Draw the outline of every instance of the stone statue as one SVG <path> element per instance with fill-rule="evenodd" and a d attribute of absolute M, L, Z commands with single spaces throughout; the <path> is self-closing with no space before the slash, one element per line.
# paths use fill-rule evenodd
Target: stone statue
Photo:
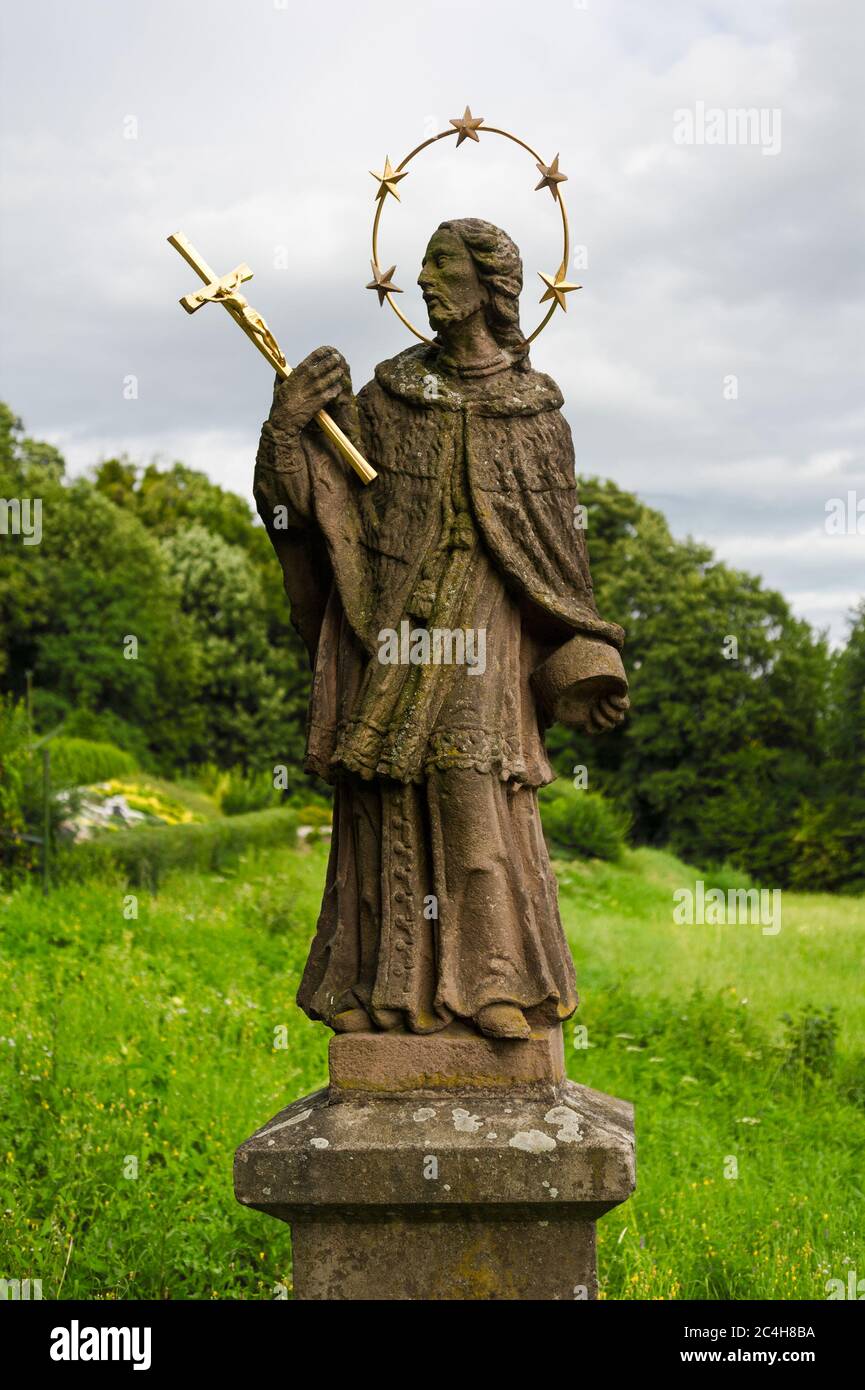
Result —
<path fill-rule="evenodd" d="M 577 1005 L 576 984 L 539 817 L 537 789 L 554 777 L 544 746 L 544 730 L 557 718 L 599 734 L 622 722 L 628 705 L 620 627 L 599 617 L 593 595 L 584 530 L 579 526 L 572 440 L 555 382 L 532 369 L 518 317 L 523 265 L 513 240 L 488 222 L 471 218 L 442 222 L 429 242 L 418 281 L 436 338 L 377 366 L 374 379 L 354 397 L 347 363 L 333 347 L 318 348 L 277 388 L 262 432 L 255 473 L 255 500 L 281 564 L 295 625 L 307 646 L 313 670 L 306 766 L 335 786 L 333 839 L 321 915 L 297 999 L 307 1014 L 340 1033 L 397 1030 L 431 1034 L 457 1021 L 493 1038 L 521 1039 L 570 1017 Z M 311 421 L 325 405 L 379 473 L 364 489 Z"/>
<path fill-rule="evenodd" d="M 483 220 L 443 222 L 428 244 L 419 278 L 435 339 L 378 366 L 374 379 L 354 398 L 346 362 L 333 348 L 319 348 L 277 386 L 257 457 L 256 502 L 280 561 L 295 623 L 309 650 L 313 671 L 306 767 L 335 785 L 334 827 L 324 901 L 297 999 L 309 1016 L 329 1024 L 328 1085 L 289 1104 L 237 1148 L 233 1185 L 239 1202 L 291 1224 L 294 1297 L 305 1300 L 592 1299 L 598 1296 L 595 1221 L 628 1198 L 635 1185 L 634 1107 L 567 1077 L 561 1024 L 577 1007 L 576 985 L 538 812 L 537 790 L 552 777 L 543 733 L 556 718 L 599 734 L 622 722 L 629 700 L 620 654 L 624 633 L 596 612 L 575 486 L 573 446 L 556 384 L 532 369 L 517 310 L 523 272 L 517 248 L 506 234 Z"/>

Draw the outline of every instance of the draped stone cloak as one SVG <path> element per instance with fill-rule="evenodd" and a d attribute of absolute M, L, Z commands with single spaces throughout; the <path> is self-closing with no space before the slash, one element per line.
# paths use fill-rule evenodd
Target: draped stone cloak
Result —
<path fill-rule="evenodd" d="M 552 1022 L 571 1015 L 578 999 L 537 808 L 537 787 L 553 779 L 542 741 L 552 711 L 542 706 L 531 677 L 553 654 L 622 647 L 623 629 L 600 618 L 594 601 L 584 531 L 578 524 L 573 446 L 558 387 L 546 375 L 509 366 L 471 377 L 445 371 L 438 350 L 423 345 L 377 366 L 374 379 L 343 410 L 339 420 L 380 476 L 364 488 L 313 424 L 295 435 L 279 429 L 278 416 L 263 425 L 254 485 L 257 506 L 280 561 L 294 622 L 309 651 L 313 672 L 305 766 L 336 785 L 333 840 L 321 916 L 297 999 L 311 1017 L 329 1019 L 350 1008 L 400 1017 L 414 1031 L 434 1031 L 456 1018 L 472 1019 L 483 1005 L 505 1001 L 520 1006 L 532 1022 Z M 478 665 L 382 661 L 382 634 L 422 631 L 474 632 L 485 636 L 483 669 Z"/>

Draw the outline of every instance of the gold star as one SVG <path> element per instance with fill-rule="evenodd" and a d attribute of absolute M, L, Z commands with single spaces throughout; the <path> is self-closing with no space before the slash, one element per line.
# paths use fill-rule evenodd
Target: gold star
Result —
<path fill-rule="evenodd" d="M 369 172 L 380 183 L 375 198 L 384 198 L 389 192 L 400 202 L 400 196 L 396 188 L 396 184 L 407 176 L 408 171 L 398 172 L 393 169 L 390 163 L 389 157 L 386 156 L 383 172 L 379 173 Z"/>
<path fill-rule="evenodd" d="M 395 264 L 383 273 L 374 261 L 370 261 L 373 273 L 373 280 L 367 284 L 366 288 L 376 290 L 378 294 L 380 307 L 384 302 L 386 295 L 390 293 L 403 293 L 401 289 L 393 284 L 391 278 L 395 271 Z"/>
<path fill-rule="evenodd" d="M 542 272 L 538 272 L 539 276 L 547 287 L 539 302 L 543 303 L 554 299 L 557 305 L 566 311 L 568 307 L 564 296 L 569 292 L 580 289 L 582 285 L 566 282 L 562 277 L 561 272 L 557 272 L 555 280 Z"/>
<path fill-rule="evenodd" d="M 536 166 L 543 176 L 534 191 L 538 191 L 545 187 L 548 187 L 554 200 L 558 200 L 558 184 L 567 180 L 567 176 L 560 172 L 558 166 L 559 157 L 558 153 L 548 167 L 539 161 Z"/>
<path fill-rule="evenodd" d="M 452 118 L 449 123 L 455 128 L 458 133 L 456 144 L 457 149 L 466 138 L 479 142 L 477 131 L 483 124 L 484 118 L 473 118 L 469 106 L 466 106 L 463 118 Z"/>

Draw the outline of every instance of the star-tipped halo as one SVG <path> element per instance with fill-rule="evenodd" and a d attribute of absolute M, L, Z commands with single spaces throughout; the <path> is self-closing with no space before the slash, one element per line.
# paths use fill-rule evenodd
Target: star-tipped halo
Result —
<path fill-rule="evenodd" d="M 452 149 L 470 139 L 480 144 L 479 133 L 482 129 L 485 136 L 504 138 L 520 147 L 534 162 L 541 176 L 537 189 L 549 188 L 557 214 L 561 221 L 561 256 L 555 276 L 540 275 L 544 285 L 541 320 L 525 339 L 527 344 L 532 343 L 554 316 L 557 309 L 567 309 L 566 295 L 581 287 L 566 280 L 570 252 L 570 237 L 564 192 L 561 186 L 568 178 L 560 169 L 558 152 L 550 164 L 545 163 L 539 152 L 518 136 L 496 126 L 486 124 L 484 118 L 473 116 L 470 107 L 466 106 L 464 115 L 450 119 L 445 129 L 427 136 L 394 167 L 388 158 L 381 173 L 374 174 L 377 184 L 372 232 L 372 255 L 373 279 L 367 287 L 377 292 L 380 305 L 385 301 L 408 330 L 425 344 L 436 342 L 414 325 L 394 297 L 402 291 L 393 283 L 394 266 L 383 272 L 380 268 L 384 262 L 379 247 L 380 223 L 389 202 L 387 194 L 391 192 L 398 201 L 397 183 L 407 174 L 410 165 L 421 153 L 438 146 L 439 142 L 450 140 Z"/>
<path fill-rule="evenodd" d="M 567 293 L 582 288 L 581 285 L 568 282 L 558 274 L 555 279 L 542 272 L 538 272 L 539 276 L 547 287 L 540 299 L 540 303 L 552 300 L 566 312 L 567 306 L 565 297 Z"/>
<path fill-rule="evenodd" d="M 379 304 L 382 305 L 388 293 L 402 293 L 403 291 L 392 282 L 392 277 L 395 272 L 395 264 L 383 273 L 375 262 L 371 261 L 373 280 L 367 284 L 366 288 L 377 291 L 379 298 Z"/>
<path fill-rule="evenodd" d="M 459 118 L 451 118 L 449 123 L 457 130 L 457 149 L 466 138 L 479 142 L 478 129 L 483 126 L 484 117 L 473 117 L 469 106 L 467 104 L 463 117 Z"/>
<path fill-rule="evenodd" d="M 379 183 L 379 187 L 375 195 L 376 198 L 385 198 L 389 192 L 400 202 L 400 196 L 396 187 L 397 183 L 407 176 L 408 171 L 398 172 L 393 169 L 388 156 L 386 156 L 382 173 L 369 172 Z"/>
<path fill-rule="evenodd" d="M 546 165 L 539 161 L 536 166 L 543 177 L 536 186 L 535 192 L 548 187 L 554 200 L 558 200 L 558 184 L 567 181 L 567 176 L 559 171 L 559 155 L 558 152 L 550 165 Z"/>

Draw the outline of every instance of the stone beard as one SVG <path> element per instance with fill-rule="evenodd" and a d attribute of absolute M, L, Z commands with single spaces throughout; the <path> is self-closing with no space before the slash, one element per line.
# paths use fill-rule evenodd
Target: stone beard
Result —
<path fill-rule="evenodd" d="M 488 223 L 469 219 L 443 224 L 428 246 L 420 281 L 438 337 L 434 346 L 417 346 L 378 366 L 373 381 L 352 397 L 345 364 L 332 349 L 320 349 L 277 389 L 257 454 L 255 500 L 281 564 L 294 623 L 307 645 L 313 669 L 306 766 L 335 787 L 333 838 L 321 914 L 297 999 L 307 1014 L 339 1031 L 402 1028 L 429 1034 L 458 1019 L 490 1035 L 517 1038 L 570 1017 L 577 1005 L 576 983 L 539 816 L 537 789 L 555 777 L 544 749 L 544 730 L 568 705 L 545 700 L 539 674 L 551 660 L 583 669 L 586 651 L 602 652 L 601 665 L 621 671 L 622 629 L 601 619 L 594 603 L 584 532 L 575 526 L 574 452 L 560 391 L 550 378 L 531 369 L 516 317 L 522 266 L 512 241 Z M 407 629 L 484 634 L 484 663 L 380 659 L 380 633 L 404 633 Z M 330 393 L 327 407 L 379 473 L 367 489 L 351 477 L 311 419 L 320 404 L 314 383 Z M 621 721 L 628 700 L 603 690 L 572 719 L 599 733 Z"/>

